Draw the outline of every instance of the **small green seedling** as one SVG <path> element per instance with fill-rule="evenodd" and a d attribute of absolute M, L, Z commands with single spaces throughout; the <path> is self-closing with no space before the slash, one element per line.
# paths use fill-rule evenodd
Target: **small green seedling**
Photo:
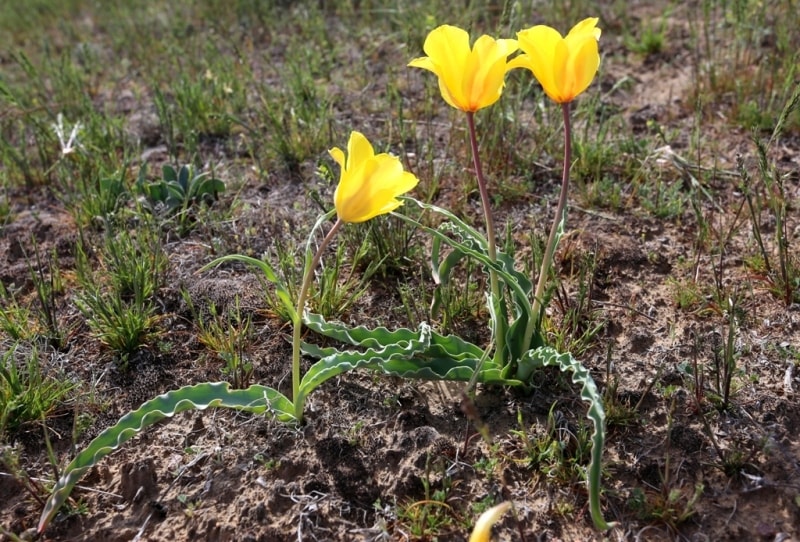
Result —
<path fill-rule="evenodd" d="M 167 218 L 176 217 L 182 231 L 188 231 L 194 222 L 193 207 L 202 203 L 209 205 L 216 201 L 219 193 L 224 191 L 225 187 L 223 181 L 212 176 L 207 172 L 195 173 L 191 166 L 185 165 L 178 170 L 170 165 L 164 165 L 162 169 L 162 179 L 152 182 L 146 181 L 146 168 L 141 168 L 136 184 L 136 191 L 143 196 L 141 201 L 144 208 L 154 215 Z"/>

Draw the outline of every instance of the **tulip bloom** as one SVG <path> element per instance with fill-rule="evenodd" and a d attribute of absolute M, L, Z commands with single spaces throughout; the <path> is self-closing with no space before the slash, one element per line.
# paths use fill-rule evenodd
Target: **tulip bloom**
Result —
<path fill-rule="evenodd" d="M 598 41 L 602 31 L 596 27 L 599 18 L 587 18 L 574 26 L 566 37 L 562 37 L 558 31 L 548 26 L 539 25 L 518 32 L 517 36 L 520 49 L 525 53 L 508 62 L 508 69 L 521 67 L 530 69 L 548 96 L 556 102 L 562 104 L 571 102 L 576 96 L 585 91 L 592 81 L 598 69 L 600 60 L 598 48 Z"/>
<path fill-rule="evenodd" d="M 504 84 L 504 79 L 507 68 L 507 57 L 519 49 L 515 39 L 495 39 L 487 35 L 481 36 L 471 48 L 469 34 L 463 29 L 445 24 L 431 31 L 424 42 L 423 49 L 428 56 L 414 59 L 407 65 L 429 70 L 438 76 L 440 91 L 444 100 L 453 107 L 466 112 L 473 112 L 493 104 L 500 98 Z"/>
<path fill-rule="evenodd" d="M 340 181 L 335 191 L 334 202 L 339 219 L 344 222 L 355 223 L 363 222 L 377 216 L 391 212 L 403 203 L 396 198 L 415 187 L 418 182 L 417 177 L 409 172 L 405 172 L 399 159 L 385 153 L 375 154 L 372 146 L 363 134 L 353 131 L 350 137 L 347 148 L 347 157 L 340 148 L 333 148 L 328 152 L 341 167 Z"/>
<path fill-rule="evenodd" d="M 511 502 L 504 502 L 485 511 L 479 518 L 469 539 L 469 542 L 491 542 L 491 531 L 492 527 L 511 506 Z"/>

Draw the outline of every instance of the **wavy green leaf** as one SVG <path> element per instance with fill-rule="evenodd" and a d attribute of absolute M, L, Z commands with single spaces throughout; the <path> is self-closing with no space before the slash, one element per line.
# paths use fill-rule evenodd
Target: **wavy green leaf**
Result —
<path fill-rule="evenodd" d="M 43 510 L 38 527 L 38 533 L 43 532 L 61 506 L 65 502 L 74 486 L 87 471 L 101 460 L 128 440 L 148 427 L 166 418 L 187 410 L 202 410 L 214 407 L 232 408 L 237 410 L 259 414 L 266 413 L 283 422 L 297 421 L 291 401 L 278 391 L 261 385 L 253 385 L 246 389 L 231 390 L 227 382 L 193 384 L 168 392 L 144 403 L 138 409 L 123 416 L 115 425 L 104 430 L 79 453 L 66 468 L 57 482 Z"/>
<path fill-rule="evenodd" d="M 322 348 L 308 343 L 303 343 L 303 353 L 320 359 L 303 378 L 304 395 L 331 377 L 356 368 L 367 368 L 386 374 L 413 379 L 470 381 L 485 354 L 479 347 L 453 335 L 441 335 L 423 323 L 416 332 L 406 328 L 390 331 L 383 327 L 372 329 L 361 326 L 350 328 L 339 323 L 325 321 L 321 316 L 307 312 L 304 316 L 306 326 L 316 332 L 344 343 L 365 348 L 365 351 L 343 351 L 333 347 Z M 484 361 L 477 382 L 520 386 L 522 382 L 504 377 L 501 368 L 489 359 Z"/>
<path fill-rule="evenodd" d="M 523 381 L 527 381 L 535 369 L 547 366 L 558 366 L 562 372 L 572 372 L 572 382 L 581 385 L 581 399 L 589 403 L 587 417 L 593 425 L 591 461 L 588 470 L 587 480 L 589 492 L 591 515 L 596 528 L 605 531 L 614 525 L 606 522 L 603 517 L 600 502 L 602 458 L 605 439 L 605 414 L 601 395 L 589 371 L 569 353 L 559 353 L 551 347 L 541 347 L 526 353 L 519 363 L 517 377 Z"/>
<path fill-rule="evenodd" d="M 425 333 L 421 333 L 416 339 L 399 341 L 393 344 L 382 345 L 378 348 L 369 348 L 365 351 L 335 351 L 327 355 L 311 366 L 307 372 L 303 375 L 296 400 L 296 404 L 303 405 L 308 394 L 324 382 L 340 374 L 357 368 L 366 367 L 375 368 L 394 360 L 405 360 L 425 349 L 429 341 Z"/>
<path fill-rule="evenodd" d="M 304 315 L 304 324 L 310 329 L 320 334 L 344 343 L 365 348 L 379 348 L 402 342 L 418 341 L 422 330 L 415 331 L 407 328 L 400 328 L 396 330 L 388 330 L 385 326 L 371 329 L 364 326 L 349 327 L 339 322 L 327 321 L 320 315 L 306 311 Z M 480 358 L 483 354 L 483 349 L 454 335 L 442 335 L 431 329 L 427 324 L 423 324 L 426 328 L 425 332 L 429 334 L 429 342 L 432 348 L 439 348 L 446 352 L 456 360 L 472 358 Z"/>

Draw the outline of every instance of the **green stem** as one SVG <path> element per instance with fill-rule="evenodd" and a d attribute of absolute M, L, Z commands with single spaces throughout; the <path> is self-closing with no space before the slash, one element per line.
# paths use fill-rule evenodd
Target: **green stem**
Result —
<path fill-rule="evenodd" d="M 312 258 L 307 257 L 310 251 L 306 251 L 304 275 L 302 284 L 293 321 L 292 382 L 294 413 L 297 420 L 302 422 L 304 401 L 300 400 L 299 391 L 301 379 L 300 370 L 300 349 L 302 325 L 302 317 L 315 270 L 319 264 L 323 253 L 344 222 L 338 216 L 336 221 L 319 246 Z"/>
<path fill-rule="evenodd" d="M 475 172 L 478 184 L 484 215 L 488 248 L 488 255 L 492 262 L 496 262 L 497 258 L 496 254 L 495 233 L 486 180 L 483 174 L 473 112 L 467 111 L 468 128 Z M 490 283 L 497 324 L 496 334 L 495 338 L 497 345 L 495 360 L 502 366 L 503 354 L 505 346 L 506 323 L 504 313 L 500 308 L 502 301 L 500 295 L 500 286 L 496 272 L 490 268 Z"/>
<path fill-rule="evenodd" d="M 534 331 L 540 327 L 544 311 L 543 300 L 546 284 L 552 266 L 556 245 L 559 237 L 558 233 L 566 219 L 567 205 L 567 199 L 571 162 L 571 137 L 570 114 L 570 102 L 562 104 L 565 143 L 564 148 L 564 156 L 562 180 L 560 194 L 553 223 L 551 227 L 540 270 L 533 301 L 532 318 L 527 324 L 524 344 L 529 345 Z"/>

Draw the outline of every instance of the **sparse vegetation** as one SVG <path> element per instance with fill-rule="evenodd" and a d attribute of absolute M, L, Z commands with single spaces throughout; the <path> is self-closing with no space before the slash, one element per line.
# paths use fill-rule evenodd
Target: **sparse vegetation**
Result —
<path fill-rule="evenodd" d="M 563 33 L 584 17 L 600 16 L 602 62 L 595 83 L 573 102 L 570 210 L 542 300 L 542 341 L 575 356 L 598 384 L 607 423 L 601 503 L 604 518 L 617 523 L 607 538 L 799 538 L 795 428 L 800 415 L 800 335 L 797 324 L 800 283 L 799 235 L 800 15 L 790 1 L 764 0 L 632 3 L 472 1 L 459 8 L 431 1 L 260 2 L 249 0 L 148 3 L 32 0 L 0 3 L 0 497 L 0 534 L 13 540 L 35 526 L 50 490 L 77 453 L 121 416 L 167 390 L 189 386 L 248 411 L 280 417 L 280 409 L 258 409 L 272 390 L 291 398 L 291 333 L 312 224 L 331 210 L 339 169 L 327 152 L 357 129 L 421 180 L 402 212 L 423 226 L 460 238 L 430 206 L 446 208 L 485 237 L 484 205 L 463 113 L 444 103 L 433 75 L 407 67 L 433 28 L 450 23 L 477 35 L 512 38 L 523 28 L 546 23 Z M 306 400 L 304 426 L 296 430 L 252 414 L 217 411 L 179 415 L 141 438 L 160 447 L 130 446 L 87 479 L 46 533 L 49 540 L 94 540 L 113 529 L 157 538 L 155 517 L 180 542 L 211 532 L 226 537 L 433 540 L 465 537 L 481 513 L 502 501 L 515 504 L 494 529 L 508 538 L 595 538 L 586 486 L 592 435 L 569 375 L 545 369 L 518 391 L 465 379 L 459 385 L 431 384 L 357 371 L 314 381 L 315 394 Z M 313 277 L 307 309 L 326 318 L 305 323 L 299 367 L 307 372 L 318 356 L 346 355 L 340 338 L 358 325 L 455 333 L 481 369 L 491 364 L 502 326 L 484 326 L 499 313 L 525 328 L 504 277 L 494 289 L 486 261 L 451 255 L 478 239 L 474 235 L 455 249 L 395 215 L 343 227 Z M 474 115 L 500 256 L 514 262 L 506 271 L 538 279 L 557 200 L 564 140 L 562 111 L 526 71 L 508 74 L 501 100 Z M 240 253 L 268 266 L 283 290 L 236 262 L 198 273 L 209 261 Z M 177 391 L 166 399 L 184 411 L 192 396 Z M 437 277 L 430 261 L 454 263 Z M 380 347 L 364 335 L 361 350 Z M 424 360 L 436 368 L 447 355 Z M 194 306 L 181 295 L 190 284 Z"/>

